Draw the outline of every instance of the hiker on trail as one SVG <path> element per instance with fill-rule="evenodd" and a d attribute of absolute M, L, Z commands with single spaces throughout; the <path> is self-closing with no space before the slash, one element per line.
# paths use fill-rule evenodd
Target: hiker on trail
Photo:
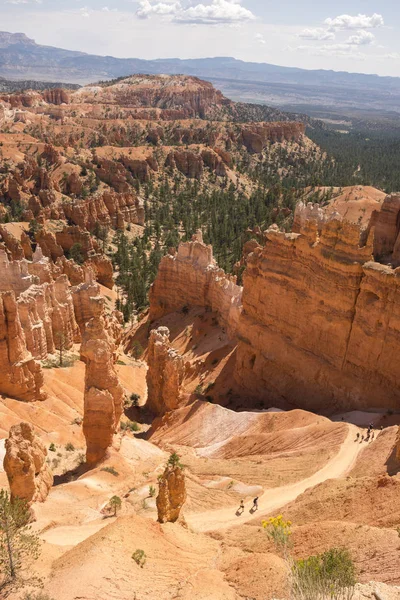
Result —
<path fill-rule="evenodd" d="M 244 503 L 243 498 L 240 502 L 239 512 L 240 510 L 240 512 L 244 512 Z"/>
<path fill-rule="evenodd" d="M 258 510 L 258 497 L 256 497 L 253 501 L 253 505 L 251 510 L 253 511 Z"/>
<path fill-rule="evenodd" d="M 360 437 L 360 433 L 358 432 L 357 431 L 356 437 L 356 441 L 358 441 Z"/>
<path fill-rule="evenodd" d="M 362 435 L 361 438 L 361 442 L 365 441 L 364 440 L 364 435 Z"/>

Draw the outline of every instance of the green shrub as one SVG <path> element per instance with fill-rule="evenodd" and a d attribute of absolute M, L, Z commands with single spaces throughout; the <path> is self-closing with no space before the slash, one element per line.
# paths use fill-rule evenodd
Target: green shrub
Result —
<path fill-rule="evenodd" d="M 138 549 L 132 554 L 132 558 L 137 564 L 137 565 L 143 568 L 146 562 L 146 555 L 144 551 L 140 549 Z"/>
<path fill-rule="evenodd" d="M 111 474 L 115 476 L 115 477 L 119 476 L 119 474 L 114 467 L 110 466 L 112 467 L 104 467 L 100 470 Z"/>
<path fill-rule="evenodd" d="M 75 449 L 74 445 L 70 442 L 66 444 L 65 449 L 66 451 L 70 452 L 75 450 Z"/>
<path fill-rule="evenodd" d="M 124 421 L 120 423 L 120 429 L 123 431 L 139 432 L 140 431 L 140 427 L 136 422 L 130 421 Z"/>
<path fill-rule="evenodd" d="M 149 496 L 151 497 L 155 497 L 156 493 L 156 488 L 154 486 L 150 485 L 149 488 Z"/>
<path fill-rule="evenodd" d="M 49 447 L 49 451 L 54 452 L 56 451 L 56 447 L 54 443 L 51 443 Z"/>
<path fill-rule="evenodd" d="M 354 564 L 350 555 L 347 549 L 333 548 L 325 552 L 305 559 L 295 561 L 292 567 L 292 585 L 294 598 L 301 600 L 324 600 L 325 598 L 331 600 L 350 600 L 354 593 L 354 587 L 356 583 L 355 570 Z"/>
<path fill-rule="evenodd" d="M 136 393 L 132 393 L 130 396 L 130 400 L 132 404 L 131 405 L 135 407 L 138 407 L 139 405 L 140 397 L 141 396 Z"/>
<path fill-rule="evenodd" d="M 173 452 L 170 456 L 167 463 L 169 466 L 183 468 L 183 466 L 180 461 L 180 456 L 175 452 Z"/>
<path fill-rule="evenodd" d="M 119 510 L 121 508 L 122 504 L 121 498 L 118 496 L 114 495 L 110 500 L 109 502 L 109 506 L 111 510 L 113 510 L 115 517 L 117 514 L 117 510 Z"/>
<path fill-rule="evenodd" d="M 142 346 L 139 341 L 135 340 L 132 345 L 132 347 L 131 351 L 132 355 L 135 359 L 139 359 L 142 355 L 144 351 L 143 347 Z"/>

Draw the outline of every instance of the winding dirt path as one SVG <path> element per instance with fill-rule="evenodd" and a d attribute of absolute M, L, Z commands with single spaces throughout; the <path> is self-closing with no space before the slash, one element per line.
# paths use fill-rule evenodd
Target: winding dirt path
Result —
<path fill-rule="evenodd" d="M 226 509 L 213 510 L 185 515 L 185 519 L 190 527 L 195 531 L 202 532 L 224 529 L 251 521 L 256 516 L 260 518 L 294 500 L 307 489 L 315 486 L 327 480 L 343 477 L 350 471 L 356 460 L 359 453 L 366 445 L 354 442 L 358 428 L 350 424 L 348 424 L 349 431 L 337 454 L 321 469 L 307 479 L 285 486 L 266 490 L 259 500 L 259 507 L 256 513 L 250 513 L 252 503 L 245 504 L 245 512 L 240 516 L 236 516 L 236 508 L 230 507 Z"/>

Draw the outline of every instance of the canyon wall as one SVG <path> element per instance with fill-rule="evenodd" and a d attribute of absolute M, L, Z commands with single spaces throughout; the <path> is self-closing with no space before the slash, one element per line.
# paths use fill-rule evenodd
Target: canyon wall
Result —
<path fill-rule="evenodd" d="M 270 404 L 292 404 L 306 409 L 330 412 L 341 409 L 396 408 L 400 406 L 400 376 L 396 367 L 396 356 L 400 348 L 400 271 L 372 261 L 373 242 L 371 233 L 364 248 L 359 246 L 360 230 L 357 225 L 336 218 L 322 225 L 319 236 L 317 221 L 308 221 L 300 234 L 285 234 L 272 227 L 267 231 L 265 247 L 257 249 L 250 255 L 244 276 L 243 305 L 239 324 L 237 358 L 235 380 L 251 395 Z"/>
<path fill-rule="evenodd" d="M 155 320 L 182 307 L 199 306 L 208 307 L 219 314 L 220 322 L 238 342 L 234 377 L 238 386 L 247 397 L 267 405 L 297 406 L 310 410 L 330 412 L 349 409 L 400 408 L 400 375 L 397 366 L 397 357 L 400 351 L 400 268 L 393 268 L 398 233 L 393 224 L 397 219 L 395 210 L 371 213 L 372 226 L 348 221 L 333 212 L 327 219 L 319 209 L 313 209 L 300 224 L 298 233 L 282 233 L 274 225 L 264 234 L 265 246 L 252 245 L 243 279 L 243 290 L 215 264 L 210 247 L 204 245 L 199 238 L 181 245 L 176 253 L 164 257 L 150 294 L 150 319 Z M 388 264 L 377 263 L 373 257 L 377 246 L 382 248 L 385 239 L 389 240 L 385 247 Z M 384 199 L 383 207 L 397 206 L 397 196 Z M 374 228 L 382 220 L 390 223 L 390 228 Z"/>
<path fill-rule="evenodd" d="M 241 302 L 241 287 L 236 284 L 236 277 L 228 275 L 218 267 L 213 256 L 211 247 L 203 243 L 200 231 L 194 236 L 192 242 L 181 243 L 176 253 L 165 255 L 161 261 L 156 279 L 150 290 L 150 320 L 154 321 L 169 313 L 179 310 L 184 306 L 190 307 L 197 306 L 207 307 L 218 313 L 222 324 L 227 327 L 233 335 L 237 327 Z"/>

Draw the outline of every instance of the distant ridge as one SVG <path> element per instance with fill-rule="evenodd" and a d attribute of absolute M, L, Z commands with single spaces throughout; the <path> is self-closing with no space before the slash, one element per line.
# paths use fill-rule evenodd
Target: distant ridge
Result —
<path fill-rule="evenodd" d="M 168 59 L 146 60 L 134 58 L 116 58 L 109 56 L 100 56 L 48 46 L 40 45 L 22 33 L 0 32 L 0 76 L 10 80 L 25 80 L 56 81 L 83 84 L 134 74 L 179 74 L 194 75 L 211 81 L 227 95 L 237 100 L 283 105 L 301 105 L 353 107 L 400 112 L 400 78 L 325 70 L 308 70 L 292 67 L 285 67 L 264 63 L 245 62 L 231 57 L 224 57 L 193 59 Z"/>

